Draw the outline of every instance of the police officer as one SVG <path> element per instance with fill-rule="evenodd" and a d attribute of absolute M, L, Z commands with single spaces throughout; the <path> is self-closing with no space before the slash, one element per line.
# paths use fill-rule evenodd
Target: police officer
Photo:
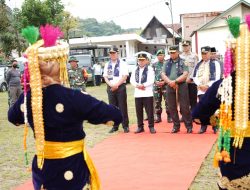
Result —
<path fill-rule="evenodd" d="M 178 46 L 170 46 L 169 50 L 170 56 L 170 58 L 163 66 L 161 75 L 163 80 L 167 83 L 166 91 L 167 101 L 169 107 L 169 111 L 174 124 L 173 128 L 171 132 L 176 133 L 180 131 L 180 121 L 177 108 L 177 98 L 178 98 L 180 105 L 181 112 L 183 117 L 184 123 L 187 130 L 187 133 L 192 133 L 192 119 L 190 110 L 189 105 L 188 89 L 186 81 L 186 79 L 188 75 L 188 67 L 184 64 L 184 60 L 179 57 L 179 50 Z"/>
<path fill-rule="evenodd" d="M 190 77 L 193 72 L 194 68 L 198 61 L 198 57 L 196 53 L 191 52 L 191 41 L 187 40 L 184 40 L 182 43 L 183 51 L 180 55 L 181 58 L 184 59 L 184 62 L 187 67 L 188 67 L 189 71 L 188 77 L 187 77 L 186 81 L 188 85 L 189 97 L 191 111 L 196 105 L 197 103 L 197 87 L 196 85 Z"/>
<path fill-rule="evenodd" d="M 86 83 L 88 78 L 86 70 L 84 68 L 82 69 L 78 67 L 78 63 L 79 61 L 75 58 L 77 57 L 72 56 L 71 58 L 70 56 L 69 62 L 71 67 L 72 68 L 68 69 L 68 73 L 70 86 L 71 88 L 80 90 L 81 91 L 86 91 Z"/>
<path fill-rule="evenodd" d="M 155 123 L 158 123 L 162 121 L 161 117 L 162 111 L 162 97 L 163 97 L 165 104 L 166 111 L 167 115 L 167 119 L 168 123 L 171 123 L 172 121 L 168 108 L 167 102 L 166 99 L 166 84 L 162 78 L 161 79 L 161 74 L 163 65 L 165 62 L 164 57 L 165 59 L 165 52 L 163 49 L 159 49 L 156 54 L 158 61 L 152 64 L 152 66 L 155 72 L 155 80 L 153 89 L 154 91 L 155 109 L 156 118 L 155 119 Z"/>

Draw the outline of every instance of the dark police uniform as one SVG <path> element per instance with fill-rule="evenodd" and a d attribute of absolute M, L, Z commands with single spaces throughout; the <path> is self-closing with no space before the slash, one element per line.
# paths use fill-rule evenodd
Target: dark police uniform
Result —
<path fill-rule="evenodd" d="M 85 132 L 83 130 L 83 121 L 87 120 L 89 123 L 96 124 L 105 123 L 109 121 L 113 121 L 115 125 L 119 125 L 122 120 L 121 112 L 115 106 L 109 105 L 90 96 L 82 93 L 78 90 L 69 89 L 57 84 L 54 84 L 42 89 L 43 91 L 43 112 L 44 120 L 45 142 L 59 142 L 64 143 L 79 142 L 83 144 L 85 136 Z M 49 190 L 81 190 L 90 180 L 90 171 L 86 163 L 86 154 L 81 151 L 79 153 L 59 159 L 45 159 L 42 170 L 38 168 L 36 156 L 34 157 L 32 165 L 32 177 L 35 190 L 40 190 L 42 187 Z M 22 94 L 16 103 L 10 109 L 8 113 L 8 120 L 14 124 L 24 124 L 24 115 L 22 111 L 23 109 L 24 95 Z M 32 129 L 34 130 L 34 126 L 31 108 L 31 95 L 29 90 L 27 97 L 27 111 L 28 121 Z"/>
<path fill-rule="evenodd" d="M 222 177 L 219 182 L 220 188 L 224 190 L 223 183 L 228 182 L 224 180 L 228 180 L 231 181 L 238 180 L 241 178 L 246 178 L 250 173 L 250 135 L 249 133 L 245 136 L 243 145 L 241 149 L 237 149 L 232 146 L 234 139 L 235 138 L 231 137 L 231 143 L 230 154 L 231 162 L 227 163 L 223 162 L 220 162 L 219 165 L 221 171 Z M 201 122 L 210 125 L 210 116 L 212 116 L 217 109 L 219 109 L 221 103 L 217 95 L 218 89 L 220 85 L 223 80 L 221 79 L 213 84 L 207 91 L 203 97 L 199 102 L 193 111 L 192 115 L 194 119 L 200 119 Z M 235 73 L 232 74 L 233 98 L 235 93 L 234 91 L 235 83 Z M 248 185 L 250 184 L 250 176 L 248 176 Z M 239 185 L 237 189 L 243 189 L 242 186 Z M 244 186 L 248 189 L 250 189 L 250 186 Z M 234 102 L 232 107 L 234 109 Z"/>

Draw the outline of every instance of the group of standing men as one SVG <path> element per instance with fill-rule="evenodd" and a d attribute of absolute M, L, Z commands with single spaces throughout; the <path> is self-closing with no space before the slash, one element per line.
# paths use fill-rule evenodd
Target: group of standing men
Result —
<path fill-rule="evenodd" d="M 162 98 L 164 100 L 168 123 L 173 123 L 172 133 L 176 133 L 180 131 L 180 122 L 183 121 L 188 133 L 192 133 L 192 120 L 191 113 L 197 102 L 197 97 L 200 100 L 208 89 L 213 83 L 221 78 L 222 68 L 220 62 L 211 56 L 211 48 L 207 46 L 201 48 L 201 55 L 202 59 L 198 63 L 198 56 L 191 52 L 191 42 L 186 40 L 182 42 L 183 52 L 180 54 L 178 46 L 171 46 L 169 49 L 170 59 L 165 60 L 165 50 L 159 49 L 156 54 L 158 60 L 150 66 L 150 59 L 145 51 L 137 54 L 137 58 L 138 64 L 136 68 L 132 73 L 130 81 L 135 88 L 134 94 L 138 128 L 135 133 L 139 133 L 144 132 L 143 113 L 143 107 L 146 110 L 149 128 L 151 133 L 155 133 L 154 124 L 162 121 L 161 115 L 163 110 L 162 105 Z M 123 120 L 122 125 L 125 133 L 129 133 L 129 123 L 127 103 L 126 80 L 128 76 L 128 67 L 126 63 L 119 59 L 119 49 L 115 46 L 109 51 L 110 57 L 110 61 L 105 64 L 103 76 L 107 86 L 107 91 L 109 103 L 120 108 L 123 116 Z M 85 84 L 88 78 L 87 70 L 78 68 L 77 64 L 78 60 L 74 57 L 70 57 L 69 62 L 72 67 L 68 70 L 70 85 L 73 88 L 85 91 Z M 16 69 L 16 62 L 13 61 L 12 68 L 7 74 L 6 78 L 9 85 L 9 89 L 11 101 L 11 106 L 15 102 L 21 92 L 20 77 L 20 73 Z M 207 126 L 201 123 L 200 134 L 206 132 Z M 113 126 L 109 133 L 114 132 L 118 130 L 118 126 Z M 217 129 L 213 127 L 215 134 Z M 178 117 L 181 113 L 182 118 Z"/>
<path fill-rule="evenodd" d="M 183 41 L 182 45 L 183 51 L 181 54 L 178 46 L 171 46 L 169 49 L 170 59 L 165 60 L 165 50 L 158 50 L 156 54 L 158 61 L 150 65 L 150 59 L 145 51 L 137 53 L 137 58 L 138 64 L 131 75 L 130 82 L 135 89 L 134 94 L 138 128 L 134 133 L 139 133 L 144 132 L 143 113 L 143 108 L 145 108 L 147 115 L 149 129 L 152 134 L 156 132 L 154 128 L 154 123 L 158 123 L 162 121 L 161 116 L 163 110 L 162 107 L 162 99 L 164 99 L 167 116 L 167 120 L 169 123 L 173 122 L 172 134 L 180 131 L 180 122 L 183 121 L 187 130 L 187 133 L 192 133 L 193 126 L 191 113 L 197 102 L 197 97 L 200 100 L 205 92 L 213 83 L 221 78 L 222 68 L 219 61 L 211 58 L 211 48 L 207 46 L 201 48 L 201 55 L 202 59 L 198 63 L 198 56 L 194 53 L 191 52 L 191 41 Z M 119 51 L 117 47 L 113 47 L 110 51 L 110 61 L 105 65 L 103 76 L 107 85 L 107 90 L 109 101 L 109 103 L 119 107 L 123 115 L 123 128 L 125 133 L 129 132 L 129 123 L 127 107 L 127 96 L 125 83 L 128 75 L 127 64 L 120 60 L 118 55 Z M 202 124 L 199 133 L 201 134 L 206 132 L 207 126 Z M 110 132 L 114 132 L 118 130 L 118 126 L 114 126 Z M 213 127 L 214 133 L 216 133 L 216 128 Z M 182 118 L 178 117 L 181 113 Z"/>

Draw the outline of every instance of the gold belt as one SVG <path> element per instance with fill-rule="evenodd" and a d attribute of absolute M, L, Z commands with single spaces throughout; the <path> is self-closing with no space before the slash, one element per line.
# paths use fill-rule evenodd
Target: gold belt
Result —
<path fill-rule="evenodd" d="M 83 138 L 82 140 L 67 142 L 59 142 L 45 141 L 44 154 L 44 158 L 47 159 L 61 159 L 83 152 L 84 156 L 84 159 L 87 165 L 90 172 L 90 180 L 91 190 L 99 190 L 100 188 L 100 182 L 98 174 L 93 162 L 88 153 L 86 150 L 84 143 L 84 142 Z"/>

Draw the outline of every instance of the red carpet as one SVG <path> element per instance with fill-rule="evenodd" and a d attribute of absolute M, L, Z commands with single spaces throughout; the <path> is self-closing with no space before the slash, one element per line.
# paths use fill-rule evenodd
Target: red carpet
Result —
<path fill-rule="evenodd" d="M 181 126 L 181 132 L 177 134 L 170 134 L 172 124 L 166 124 L 166 119 L 161 123 L 156 125 L 157 134 L 150 134 L 148 128 L 145 126 L 145 132 L 140 134 L 135 134 L 132 132 L 136 130 L 136 126 L 131 126 L 131 132 L 128 134 L 121 133 L 111 137 L 96 145 L 93 149 L 89 150 L 100 175 L 102 186 L 102 190 L 130 190 L 134 189 L 139 190 L 187 190 L 197 173 L 204 159 L 207 155 L 216 140 L 217 136 L 212 133 L 211 126 L 205 134 L 200 135 L 196 133 L 199 129 L 199 126 L 194 126 L 194 134 L 186 134 L 186 130 L 183 124 Z M 27 182 L 15 190 L 29 190 L 33 189 L 32 186 L 31 181 L 27 181 Z"/>

